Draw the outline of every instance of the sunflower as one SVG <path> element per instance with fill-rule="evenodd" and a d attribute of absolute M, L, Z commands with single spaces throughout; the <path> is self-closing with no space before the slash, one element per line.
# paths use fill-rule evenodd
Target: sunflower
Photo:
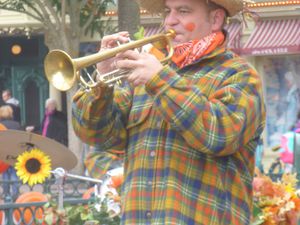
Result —
<path fill-rule="evenodd" d="M 38 183 L 42 183 L 44 182 L 46 178 L 50 176 L 51 166 L 51 161 L 48 155 L 36 148 L 31 149 L 31 150 L 23 152 L 22 154 L 17 157 L 17 161 L 15 165 L 15 168 L 17 172 L 18 177 L 24 182 L 22 183 L 27 183 L 27 181 L 30 186 L 32 186 Z"/>

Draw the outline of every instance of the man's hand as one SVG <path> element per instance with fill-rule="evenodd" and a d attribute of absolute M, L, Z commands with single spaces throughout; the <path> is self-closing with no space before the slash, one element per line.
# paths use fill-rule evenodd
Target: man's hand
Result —
<path fill-rule="evenodd" d="M 129 40 L 129 34 L 127 31 L 123 31 L 115 34 L 104 36 L 102 40 L 101 41 L 101 47 L 99 51 L 101 52 L 118 46 L 118 42 L 120 44 L 127 43 Z M 108 59 L 98 63 L 97 66 L 97 68 L 101 74 L 106 73 L 111 71 L 115 69 L 115 57 Z"/>
<path fill-rule="evenodd" d="M 35 128 L 34 126 L 28 126 L 24 129 L 28 132 L 33 132 Z"/>
<path fill-rule="evenodd" d="M 127 80 L 133 84 L 135 86 L 146 84 L 149 80 L 161 70 L 162 70 L 163 66 L 159 60 L 153 55 L 145 52 L 140 53 L 136 51 L 132 50 L 129 50 L 124 52 L 117 55 L 116 62 L 115 64 L 117 68 L 123 69 L 127 69 L 131 70 L 130 74 L 128 76 Z"/>

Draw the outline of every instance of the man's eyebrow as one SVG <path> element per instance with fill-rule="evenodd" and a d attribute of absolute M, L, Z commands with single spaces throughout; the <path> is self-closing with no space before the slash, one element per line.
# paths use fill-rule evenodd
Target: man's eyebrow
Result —
<path fill-rule="evenodd" d="M 181 6 L 176 6 L 175 9 L 177 11 L 183 9 L 190 9 L 188 10 L 192 9 L 192 7 L 187 5 L 179 5 Z M 167 9 L 170 10 L 171 8 L 167 6 L 166 5 L 164 9 L 167 10 Z"/>

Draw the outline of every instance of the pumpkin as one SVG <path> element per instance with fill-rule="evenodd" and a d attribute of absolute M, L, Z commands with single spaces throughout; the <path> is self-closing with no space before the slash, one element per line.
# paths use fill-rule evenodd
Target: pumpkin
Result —
<path fill-rule="evenodd" d="M 10 165 L 6 163 L 1 160 L 0 161 L 0 174 L 5 172 L 9 167 Z"/>
<path fill-rule="evenodd" d="M 111 178 L 111 186 L 114 188 L 118 188 L 122 185 L 124 181 L 124 177 L 123 174 L 120 173 L 120 174 L 113 175 Z"/>
<path fill-rule="evenodd" d="M 0 123 L 0 130 L 7 130 L 7 129 L 4 125 Z"/>
<path fill-rule="evenodd" d="M 89 189 L 84 192 L 82 198 L 85 199 L 90 199 L 92 195 L 93 193 L 94 195 L 95 187 L 90 187 Z"/>
<path fill-rule="evenodd" d="M 82 196 L 82 200 L 83 199 L 87 200 L 91 198 L 93 194 L 94 196 L 95 192 L 95 187 L 91 187 L 85 191 Z M 84 207 L 87 211 L 88 207 L 88 206 L 84 206 Z"/>
<path fill-rule="evenodd" d="M 14 210 L 13 215 L 14 221 L 17 223 L 22 225 L 29 224 L 35 225 L 35 223 L 31 223 L 29 222 L 36 220 L 34 219 L 39 219 L 39 220 L 43 219 L 43 212 L 42 208 L 38 208 L 36 211 L 35 208 L 37 207 L 33 206 L 29 208 L 20 208 L 20 211 L 23 211 L 24 220 L 23 222 L 25 223 L 20 223 L 21 215 L 19 211 L 18 210 Z M 21 203 L 40 202 L 44 202 L 48 201 L 47 197 L 46 195 L 39 192 L 28 192 L 22 194 L 17 198 L 15 202 L 17 203 Z M 43 222 L 42 224 L 44 225 L 47 224 Z M 31 211 L 32 209 L 33 213 Z M 34 215 L 31 214 L 35 213 L 34 214 Z"/>
<path fill-rule="evenodd" d="M 1 160 L 0 161 L 0 173 L 2 173 L 6 171 L 9 167 L 10 165 L 6 163 Z M 7 129 L 4 125 L 0 123 L 0 131 L 3 130 L 7 130 Z M 0 221 L 1 223 L 1 219 Z"/>

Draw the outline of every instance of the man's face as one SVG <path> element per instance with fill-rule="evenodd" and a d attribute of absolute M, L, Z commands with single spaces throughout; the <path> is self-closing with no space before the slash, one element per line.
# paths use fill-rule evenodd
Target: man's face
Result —
<path fill-rule="evenodd" d="M 50 102 L 48 103 L 47 103 L 45 107 L 46 107 L 46 111 L 49 112 L 53 112 L 56 108 L 56 107 L 55 103 Z"/>
<path fill-rule="evenodd" d="M 212 32 L 212 26 L 211 17 L 206 4 L 204 0 L 165 0 L 165 18 L 164 22 L 165 30 L 173 29 L 176 33 L 176 37 L 174 38 L 173 43 L 175 45 L 187 42 L 191 40 L 200 39 L 206 36 Z"/>
<path fill-rule="evenodd" d="M 2 94 L 2 98 L 5 103 L 10 97 L 8 93 L 7 92 L 3 92 Z"/>

